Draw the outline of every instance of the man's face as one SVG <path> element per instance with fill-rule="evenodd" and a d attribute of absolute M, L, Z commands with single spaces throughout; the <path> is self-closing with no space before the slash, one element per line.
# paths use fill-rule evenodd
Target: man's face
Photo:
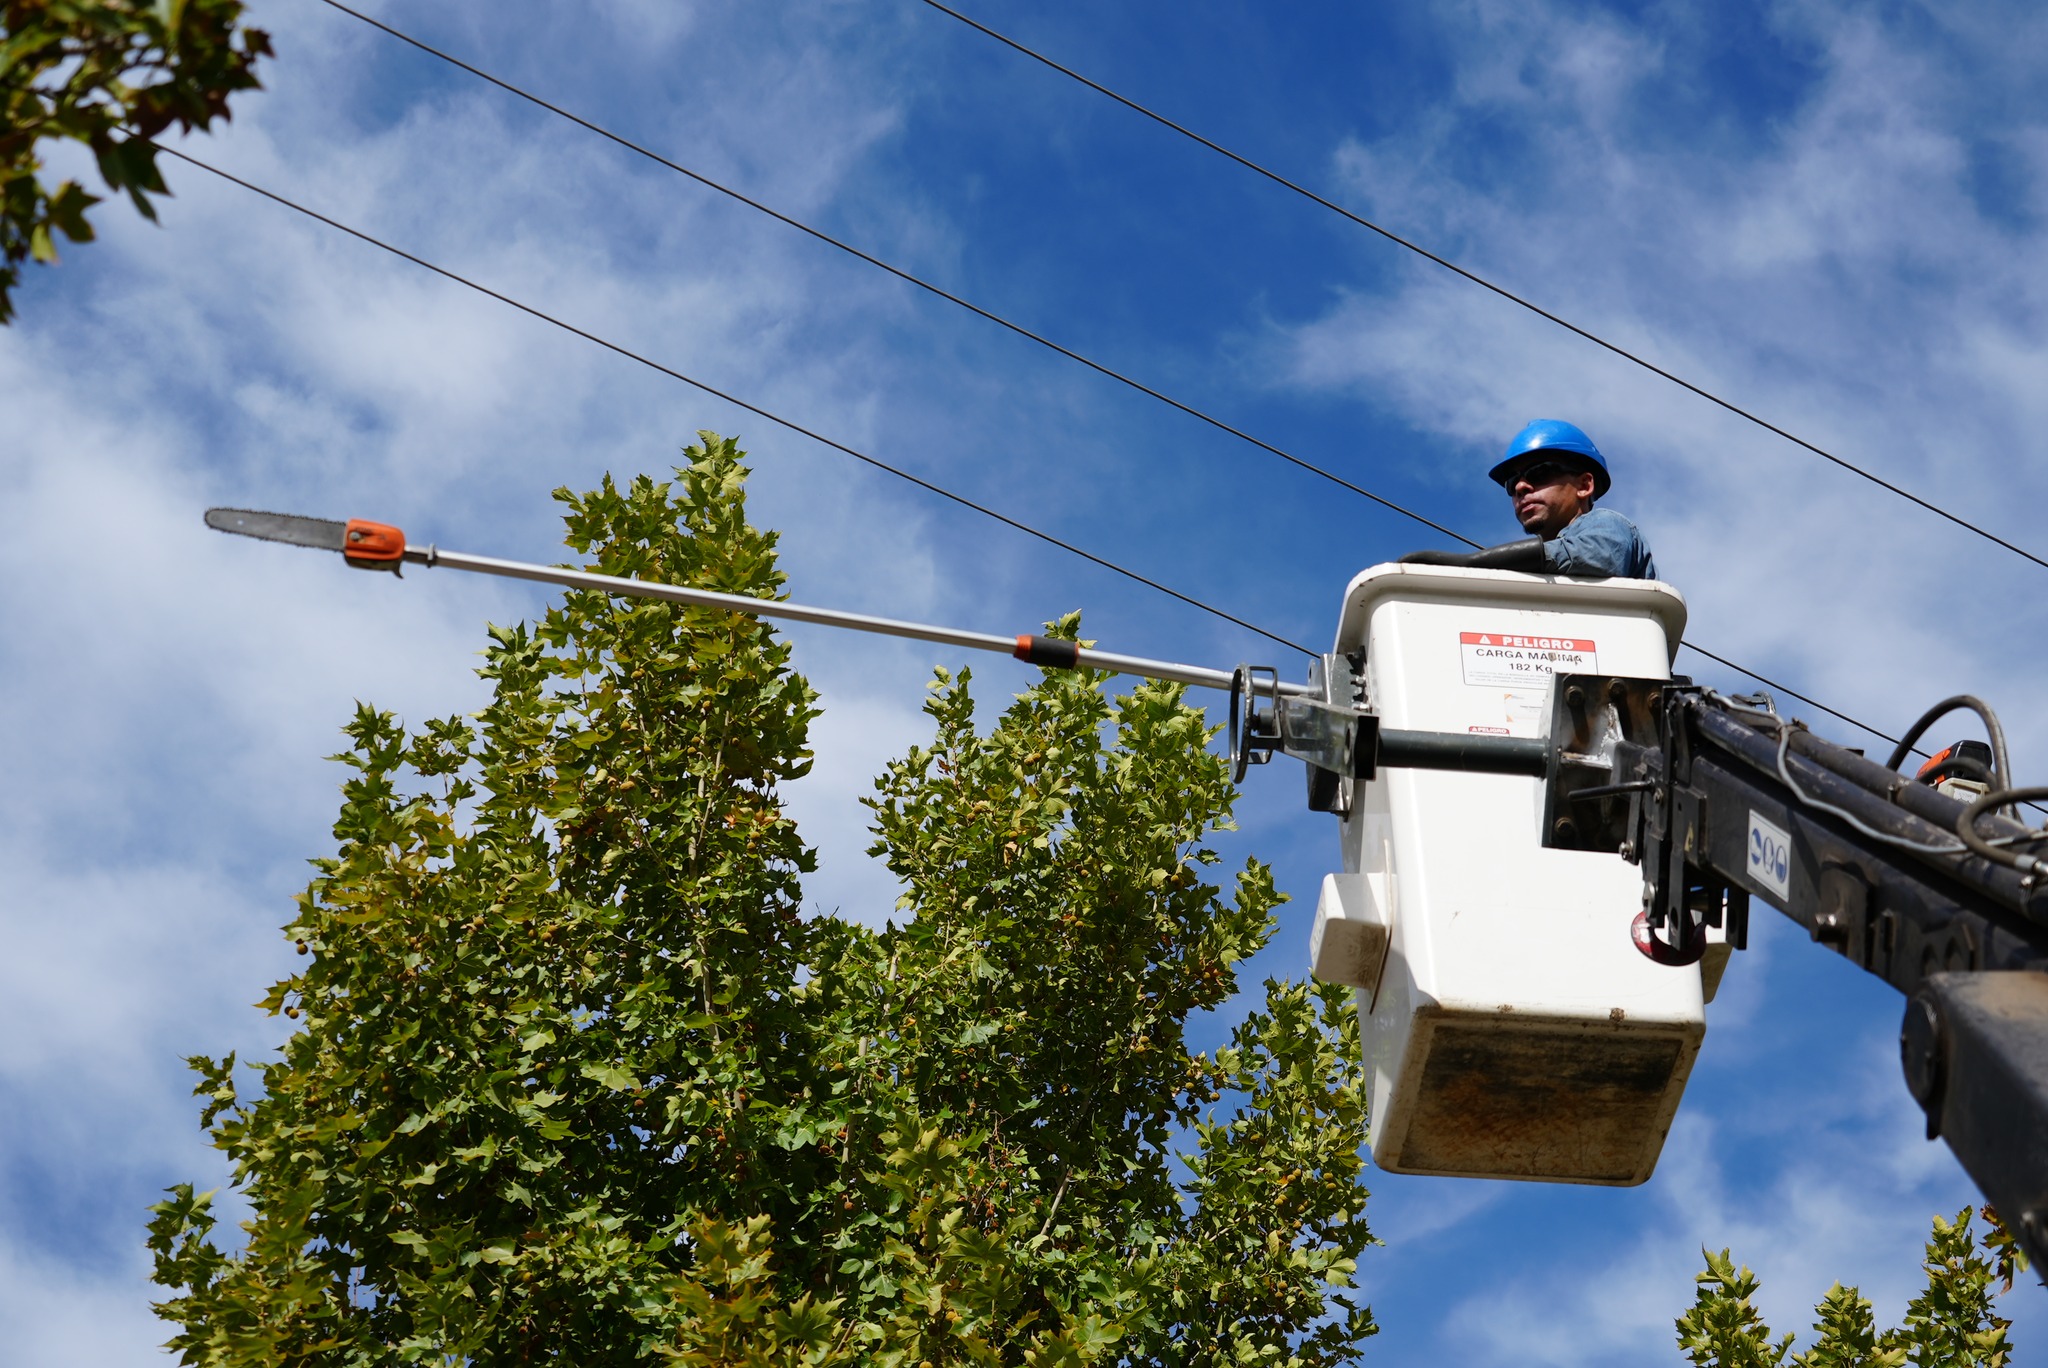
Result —
<path fill-rule="evenodd" d="M 1516 517 L 1526 532 L 1551 539 L 1593 505 L 1596 480 L 1591 470 L 1539 453 L 1501 481 L 1514 503 Z"/>

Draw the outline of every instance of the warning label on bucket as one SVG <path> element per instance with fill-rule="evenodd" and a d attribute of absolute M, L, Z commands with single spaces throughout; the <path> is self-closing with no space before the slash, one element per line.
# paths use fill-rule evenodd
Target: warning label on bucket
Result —
<path fill-rule="evenodd" d="M 1504 633 L 1460 632 L 1461 674 L 1465 685 L 1515 688 L 1545 685 L 1554 673 L 1598 673 L 1596 646 L 1594 640 Z"/>

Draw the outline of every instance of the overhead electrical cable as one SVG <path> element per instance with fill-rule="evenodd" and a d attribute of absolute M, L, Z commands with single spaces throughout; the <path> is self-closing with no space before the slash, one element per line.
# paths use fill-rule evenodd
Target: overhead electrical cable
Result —
<path fill-rule="evenodd" d="M 848 456 L 1202 611 L 1313 658 L 1317 652 L 1119 564 L 831 438 L 816 431 L 430 261 L 172 147 L 152 142 L 155 149 L 323 224 L 606 349 Z"/>
<path fill-rule="evenodd" d="M 1085 355 L 667 157 L 411 35 L 336 0 L 322 0 L 329 6 L 636 154 L 936 296 L 1296 466 L 1470 546 L 1480 544 L 1431 519 Z"/>
<path fill-rule="evenodd" d="M 474 281 L 183 152 L 155 143 L 159 150 L 305 216 L 573 334 L 856 459 L 1166 595 L 1309 656 L 1317 654 L 1306 647 L 1188 595 L 839 442 Z M 1687 640 L 1681 646 L 1887 742 L 1897 745 L 1899 738 Z M 1472 546 L 1477 542 L 1360 489 L 1367 496 Z"/>
<path fill-rule="evenodd" d="M 1979 712 L 1998 755 L 2003 756 L 2005 751 L 2004 733 L 1995 715 L 1978 700 L 1964 696 L 1946 701 L 1924 716 L 1901 738 L 1890 735 L 1805 695 L 1768 679 L 1708 650 L 1683 642 L 1681 646 L 1740 673 L 1788 696 L 1797 699 L 1892 745 L 1896 748 L 1888 767 L 1894 769 L 1909 754 L 1927 756 L 1929 752 L 1914 744 L 1926 728 L 1953 704 L 1964 701 Z M 2048 808 L 2037 802 L 2028 801 L 2025 805 L 2047 813 Z M 1764 715 L 1771 716 L 1782 729 L 1785 720 L 1768 711 Z M 1783 758 L 1781 749 L 1779 764 L 1783 773 Z M 1795 783 L 1788 785 L 1797 793 Z"/>
<path fill-rule="evenodd" d="M 1796 699 L 1883 741 L 1896 745 L 1898 738 L 1787 686 L 1766 677 L 1710 650 L 1682 640 L 1679 648 L 1688 650 L 1735 671 L 1771 689 Z"/>
<path fill-rule="evenodd" d="M 407 33 L 336 0 L 323 0 L 327 5 L 486 82 L 841 251 L 1257 447 L 1467 545 L 1477 547 L 1482 543 L 1288 452 L 1252 434 L 1117 371 L 724 184 L 675 161 Z M 1894 745 L 1898 739 L 1853 717 L 1704 648 L 1685 641 L 1687 649 Z"/>
<path fill-rule="evenodd" d="M 1478 274 L 1135 101 L 937 0 L 922 2 L 1006 46 L 1276 184 L 1574 334 L 1799 447 L 2045 569 L 2048 560 L 1864 468 L 1821 447 Z"/>

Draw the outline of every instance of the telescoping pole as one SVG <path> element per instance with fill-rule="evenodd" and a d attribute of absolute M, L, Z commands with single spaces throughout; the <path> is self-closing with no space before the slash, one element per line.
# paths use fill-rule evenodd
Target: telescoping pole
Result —
<path fill-rule="evenodd" d="M 402 563 L 460 570 L 610 594 L 733 611 L 757 617 L 809 623 L 1000 653 L 1043 667 L 1095 669 L 1225 691 L 1232 689 L 1233 672 L 1084 648 L 1071 641 L 1030 634 L 1003 636 L 701 589 L 447 551 L 410 544 L 399 527 L 362 520 L 342 521 L 217 507 L 206 512 L 206 523 L 217 530 L 316 549 L 338 551 L 355 567 L 396 571 Z M 1276 681 L 1268 674 L 1256 691 L 1283 696 L 1320 696 L 1311 685 Z"/>
<path fill-rule="evenodd" d="M 1233 672 L 1084 648 L 1071 641 L 1030 634 L 1005 636 L 681 586 L 657 583 L 407 545 L 404 560 L 434 568 L 449 568 L 619 595 L 731 610 L 759 617 L 822 625 L 1004 654 L 1037 665 L 1056 668 L 1087 668 L 1229 691 Z M 1315 696 L 1318 692 L 1307 684 L 1280 681 L 1276 691 L 1287 696 Z"/>

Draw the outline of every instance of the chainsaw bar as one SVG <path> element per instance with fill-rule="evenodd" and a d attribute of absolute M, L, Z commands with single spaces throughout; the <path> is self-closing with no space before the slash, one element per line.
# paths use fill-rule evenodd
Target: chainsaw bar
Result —
<path fill-rule="evenodd" d="M 398 572 L 407 552 L 404 533 L 397 527 L 361 519 L 345 522 L 249 510 L 215 508 L 206 511 L 205 522 L 217 530 L 305 547 L 340 552 L 351 567 Z M 419 558 L 431 561 L 431 548 Z"/>
<path fill-rule="evenodd" d="M 345 551 L 347 524 L 342 521 L 240 509 L 212 508 L 205 512 L 204 519 L 208 526 L 220 531 L 316 549 L 338 552 Z"/>

